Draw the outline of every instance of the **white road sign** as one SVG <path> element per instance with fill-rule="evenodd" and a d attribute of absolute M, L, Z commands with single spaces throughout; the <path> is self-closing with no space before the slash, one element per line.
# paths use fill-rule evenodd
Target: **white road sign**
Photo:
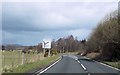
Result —
<path fill-rule="evenodd" d="M 46 48 L 50 49 L 51 47 L 51 40 L 43 40 L 42 44 L 42 48 Z"/>

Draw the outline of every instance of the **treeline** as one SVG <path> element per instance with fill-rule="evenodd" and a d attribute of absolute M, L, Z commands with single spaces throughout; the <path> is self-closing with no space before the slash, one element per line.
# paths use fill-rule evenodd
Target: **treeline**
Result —
<path fill-rule="evenodd" d="M 51 52 L 55 54 L 58 53 L 73 52 L 78 51 L 82 50 L 80 51 L 84 51 L 84 49 L 83 45 L 85 44 L 86 40 L 85 39 L 81 40 L 77 40 L 77 37 L 73 37 L 73 35 L 69 35 L 69 36 L 61 38 L 57 39 L 59 40 L 53 40 L 55 39 L 52 40 L 51 45 L 52 45 Z M 12 51 L 15 50 L 21 50 L 25 53 L 29 53 L 29 50 L 36 51 L 38 53 L 43 52 L 42 43 L 37 44 L 39 45 L 31 46 L 17 46 L 12 44 L 6 45 L 7 46 L 2 45 L 2 50 Z"/>
<path fill-rule="evenodd" d="M 62 38 L 61 38 L 56 41 L 52 41 L 52 48 L 57 50 L 59 52 L 73 52 L 81 50 L 83 50 L 81 46 L 86 40 L 84 39 L 79 41 L 78 39 L 77 41 L 77 38 L 72 36 L 71 34 L 70 36 L 69 36 Z"/>
<path fill-rule="evenodd" d="M 38 53 L 40 53 L 42 50 L 42 43 L 40 43 L 40 44 L 32 46 L 24 46 L 13 44 L 2 45 L 2 48 L 0 49 L 7 51 L 21 50 L 23 51 L 21 52 L 28 53 L 31 51 L 34 51 Z"/>
<path fill-rule="evenodd" d="M 91 36 L 86 43 L 87 45 L 87 52 L 100 52 L 100 55 L 98 57 L 99 59 L 106 60 L 120 60 L 120 26 L 118 18 L 118 10 L 117 10 L 113 12 L 108 15 L 100 22 L 91 35 Z"/>

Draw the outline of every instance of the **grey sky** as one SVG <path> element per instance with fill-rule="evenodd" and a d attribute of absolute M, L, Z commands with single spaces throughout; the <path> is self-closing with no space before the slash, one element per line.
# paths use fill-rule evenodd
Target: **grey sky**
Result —
<path fill-rule="evenodd" d="M 80 40 L 81 39 L 88 38 L 93 29 L 94 29 L 99 21 L 108 13 L 117 9 L 117 2 L 4 2 L 2 5 L 2 29 L 3 43 L 15 43 L 25 45 L 34 45 L 39 43 L 45 38 L 57 39 L 61 37 L 66 37 L 64 36 L 72 35 Z"/>

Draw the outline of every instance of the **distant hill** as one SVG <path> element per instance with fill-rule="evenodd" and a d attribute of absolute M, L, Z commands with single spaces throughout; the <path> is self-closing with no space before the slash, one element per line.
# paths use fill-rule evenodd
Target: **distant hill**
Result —
<path fill-rule="evenodd" d="M 10 46 L 8 45 L 13 46 L 22 46 L 24 45 L 16 44 L 2 44 L 5 46 Z"/>
<path fill-rule="evenodd" d="M 3 45 L 5 48 L 5 50 L 22 50 L 26 47 L 25 46 L 18 44 L 3 44 Z"/>

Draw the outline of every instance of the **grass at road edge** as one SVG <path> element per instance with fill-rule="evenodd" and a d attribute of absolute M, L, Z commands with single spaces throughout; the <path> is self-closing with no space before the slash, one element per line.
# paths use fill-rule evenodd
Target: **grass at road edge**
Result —
<path fill-rule="evenodd" d="M 27 72 L 37 68 L 42 68 L 47 65 L 51 63 L 56 61 L 59 57 L 59 55 L 57 55 L 55 56 L 47 57 L 44 59 L 36 62 L 25 64 L 11 70 L 9 70 L 11 71 L 6 73 L 27 73 Z"/>
<path fill-rule="evenodd" d="M 120 61 L 118 62 L 111 62 L 105 61 L 102 63 L 104 63 L 113 67 L 120 69 Z"/>
<path fill-rule="evenodd" d="M 97 61 L 105 64 L 113 67 L 116 68 L 120 69 L 120 60 L 117 62 L 113 62 L 105 61 L 101 61 L 98 59 L 95 60 L 96 61 Z M 97 58 L 95 57 L 101 54 L 97 52 L 91 52 L 93 53 L 88 53 L 86 56 L 86 57 L 94 60 L 94 57 L 95 58 Z"/>

